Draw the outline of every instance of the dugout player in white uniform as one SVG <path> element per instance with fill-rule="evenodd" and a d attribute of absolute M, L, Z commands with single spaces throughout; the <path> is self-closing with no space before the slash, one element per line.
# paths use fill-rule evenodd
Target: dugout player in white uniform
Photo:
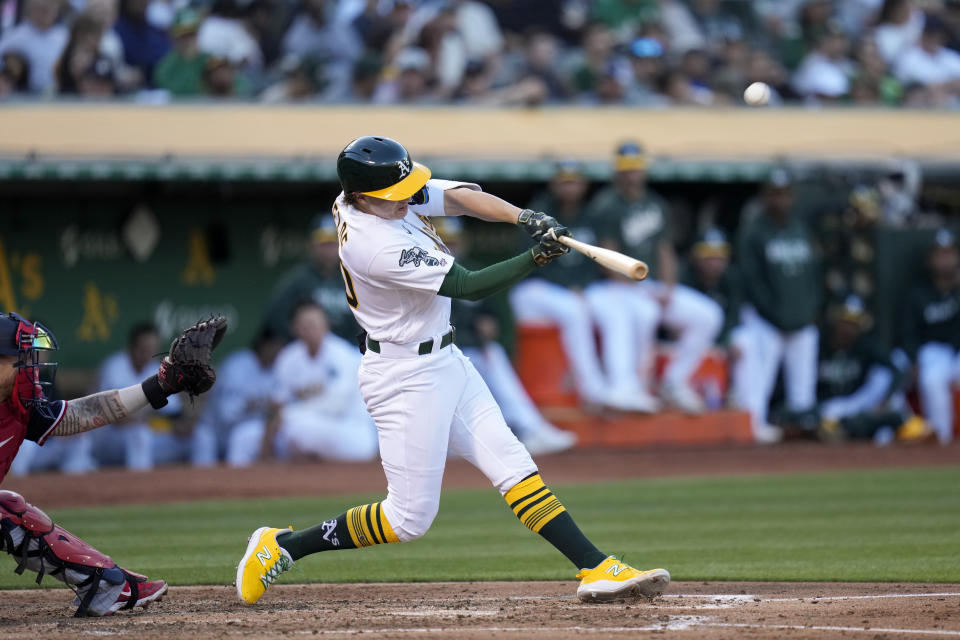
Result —
<path fill-rule="evenodd" d="M 199 467 L 214 466 L 221 458 L 231 467 L 251 466 L 260 457 L 273 390 L 273 366 L 286 341 L 266 326 L 256 337 L 251 348 L 238 350 L 226 357 L 218 368 L 217 384 L 212 391 L 194 430 L 192 464 Z"/>
<path fill-rule="evenodd" d="M 297 339 L 282 350 L 275 363 L 273 376 L 274 400 L 280 414 L 276 445 L 278 456 L 284 458 L 294 454 L 314 455 L 327 460 L 346 461 L 365 461 L 374 459 L 377 454 L 377 434 L 356 385 L 360 356 L 355 346 L 330 332 L 327 319 L 319 303 L 310 300 L 299 303 L 294 309 L 291 318 L 291 331 Z"/>
<path fill-rule="evenodd" d="M 262 527 L 253 532 L 237 571 L 236 585 L 241 601 L 253 605 L 269 586 L 298 559 L 317 552 L 415 540 L 426 533 L 437 512 L 447 452 L 465 457 L 488 477 L 523 524 L 549 541 L 580 570 L 579 599 L 586 601 L 662 593 L 670 579 L 665 570 L 639 571 L 599 551 L 580 531 L 569 514 L 544 484 L 531 457 L 510 430 L 481 377 L 455 344 L 449 320 L 451 297 L 478 299 L 511 285 L 541 265 L 568 252 L 555 235 L 570 233 L 547 215 L 518 208 L 469 184 L 431 179 L 429 168 L 414 162 L 401 144 L 383 137 L 359 137 L 340 153 L 337 168 L 343 190 L 332 208 L 339 232 L 342 267 L 348 302 L 366 334 L 358 386 L 378 429 L 382 465 L 389 485 L 385 501 L 355 507 L 303 531 Z M 477 271 L 468 271 L 454 261 L 427 216 L 468 215 L 486 220 L 521 224 L 538 243 L 532 250 Z"/>

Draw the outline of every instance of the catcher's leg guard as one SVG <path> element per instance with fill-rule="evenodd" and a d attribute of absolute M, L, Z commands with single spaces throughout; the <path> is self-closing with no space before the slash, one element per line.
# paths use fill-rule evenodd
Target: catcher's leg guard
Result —
<path fill-rule="evenodd" d="M 37 573 L 37 584 L 47 574 L 69 585 L 77 593 L 78 617 L 93 613 L 101 616 L 104 608 L 114 602 L 123 585 L 129 583 L 133 590 L 139 578 L 122 570 L 111 559 L 53 522 L 43 511 L 26 502 L 21 495 L 11 491 L 0 490 L 0 547 L 14 556 L 18 564 L 15 573 L 22 574 L 26 568 Z"/>

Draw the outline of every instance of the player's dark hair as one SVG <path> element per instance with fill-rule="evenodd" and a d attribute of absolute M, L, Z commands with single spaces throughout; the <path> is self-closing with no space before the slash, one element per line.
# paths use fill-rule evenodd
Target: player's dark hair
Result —
<path fill-rule="evenodd" d="M 251 344 L 251 348 L 255 351 L 265 344 L 272 341 L 282 341 L 283 337 L 269 326 L 262 326 L 255 336 Z"/>
<path fill-rule="evenodd" d="M 291 324 L 301 311 L 312 309 L 320 311 L 324 316 L 326 315 L 321 304 L 310 298 L 303 298 L 294 305 L 289 316 L 289 321 Z"/>
<path fill-rule="evenodd" d="M 127 336 L 127 347 L 129 348 L 133 346 L 142 336 L 150 334 L 159 335 L 159 331 L 156 325 L 147 321 L 142 321 L 133 325 L 130 329 Z"/>
<path fill-rule="evenodd" d="M 344 194 L 344 200 L 346 204 L 356 207 L 359 202 L 359 192 L 348 192 Z"/>

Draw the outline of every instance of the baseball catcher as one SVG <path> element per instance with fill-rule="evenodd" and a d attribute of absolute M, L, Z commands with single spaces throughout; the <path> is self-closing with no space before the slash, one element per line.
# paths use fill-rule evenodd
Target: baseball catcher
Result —
<path fill-rule="evenodd" d="M 43 445 L 49 437 L 73 435 L 118 421 L 150 404 L 154 408 L 165 406 L 168 396 L 183 391 L 195 396 L 210 389 L 216 377 L 210 362 L 211 353 L 223 337 L 227 327 L 226 319 L 218 315 L 190 327 L 174 340 L 157 373 L 138 385 L 99 393 L 73 400 L 50 401 L 45 394 L 58 365 L 41 354 L 59 348 L 54 333 L 39 323 L 31 322 L 14 313 L 0 313 L 0 483 L 5 476 L 23 441 L 28 439 Z M 121 568 L 110 558 L 56 524 L 40 509 L 30 504 L 18 493 L 0 489 L 0 548 L 13 556 L 17 564 L 15 572 L 20 574 L 27 570 L 37 573 L 37 584 L 47 574 L 67 584 L 75 593 L 76 617 L 109 615 L 119 610 L 145 606 L 162 598 L 167 592 L 167 584 Z"/>

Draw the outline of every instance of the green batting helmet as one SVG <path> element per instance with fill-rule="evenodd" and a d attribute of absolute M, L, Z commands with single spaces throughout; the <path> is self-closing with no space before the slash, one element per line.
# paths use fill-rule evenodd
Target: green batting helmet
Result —
<path fill-rule="evenodd" d="M 399 143 L 389 138 L 377 136 L 365 136 L 356 139 L 348 144 L 341 152 L 337 161 L 337 171 L 343 191 L 347 193 L 355 192 L 377 198 L 394 201 L 408 200 L 424 187 L 431 174 L 430 170 L 424 165 L 414 162 L 405 148 Z"/>

